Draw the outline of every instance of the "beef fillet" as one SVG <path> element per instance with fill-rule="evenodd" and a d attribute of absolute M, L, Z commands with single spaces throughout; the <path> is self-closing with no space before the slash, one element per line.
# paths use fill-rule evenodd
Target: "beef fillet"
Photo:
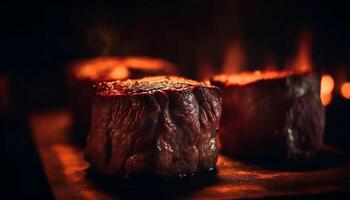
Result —
<path fill-rule="evenodd" d="M 100 58 L 89 59 L 76 61 L 70 64 L 68 70 L 68 87 L 70 92 L 69 99 L 71 109 L 73 114 L 74 124 L 74 139 L 79 143 L 85 140 L 89 130 L 91 115 L 89 95 L 91 91 L 92 84 L 97 81 L 103 81 L 124 80 L 130 78 L 140 78 L 144 76 L 163 75 L 171 75 L 176 74 L 175 67 L 167 61 L 159 59 L 143 57 L 127 57 L 123 58 L 113 57 L 98 57 Z"/>
<path fill-rule="evenodd" d="M 255 72 L 248 72 L 235 75 L 218 75 L 212 78 L 211 83 L 222 90 L 223 106 L 223 111 L 219 135 L 223 150 L 244 157 L 269 158 L 306 158 L 312 156 L 318 150 L 322 143 L 325 120 L 324 108 L 320 100 L 320 91 L 319 80 L 313 75 L 306 72 L 279 71 L 273 71 L 261 72 L 257 71 Z"/>
<path fill-rule="evenodd" d="M 96 90 L 92 105 L 92 117 L 91 130 L 87 140 L 87 146 L 85 152 L 85 157 L 92 167 L 107 175 L 122 177 L 128 177 L 139 174 L 153 174 L 161 176 L 175 176 L 188 175 L 213 169 L 217 159 L 216 137 L 221 113 L 221 98 L 218 88 L 207 84 L 173 76 L 158 76 L 139 79 L 98 83 L 94 86 Z"/>

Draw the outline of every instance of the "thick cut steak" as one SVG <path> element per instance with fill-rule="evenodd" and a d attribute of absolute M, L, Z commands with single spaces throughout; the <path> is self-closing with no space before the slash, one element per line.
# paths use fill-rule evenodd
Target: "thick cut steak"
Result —
<path fill-rule="evenodd" d="M 306 72 L 278 71 L 271 71 L 263 72 L 257 71 L 255 72 L 249 72 L 233 75 L 218 75 L 212 78 L 211 83 L 222 90 L 223 106 L 223 111 L 219 135 L 223 150 L 243 157 L 272 158 L 306 158 L 314 155 L 322 144 L 325 121 L 325 117 L 324 108 L 321 103 L 320 96 L 319 80 L 313 74 Z"/>
<path fill-rule="evenodd" d="M 70 106 L 72 111 L 74 122 L 73 132 L 74 132 L 73 138 L 79 143 L 84 143 L 87 134 L 89 130 L 91 115 L 89 94 L 91 93 L 91 88 L 94 82 L 99 81 L 103 81 L 124 80 L 130 78 L 140 78 L 145 76 L 164 75 L 172 75 L 176 74 L 176 70 L 174 66 L 165 60 L 143 57 L 127 57 L 123 58 L 113 57 L 98 57 L 100 58 L 82 60 L 76 61 L 70 64 L 68 70 L 68 87 L 70 92 L 69 97 Z"/>
<path fill-rule="evenodd" d="M 140 79 L 96 83 L 95 88 L 95 93 L 92 105 L 92 117 L 91 130 L 87 140 L 87 146 L 85 152 L 86 160 L 95 168 L 107 175 L 126 177 L 139 174 L 153 174 L 161 176 L 175 176 L 188 175 L 213 169 L 217 159 L 216 137 L 221 113 L 221 96 L 217 87 L 179 77 L 169 76 L 157 76 Z"/>

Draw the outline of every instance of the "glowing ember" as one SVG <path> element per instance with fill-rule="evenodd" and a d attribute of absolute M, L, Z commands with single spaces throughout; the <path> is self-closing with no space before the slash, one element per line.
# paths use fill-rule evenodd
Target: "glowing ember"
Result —
<path fill-rule="evenodd" d="M 334 79 L 329 75 L 323 75 L 321 78 L 321 88 L 320 92 L 321 98 L 322 103 L 324 106 L 329 105 L 332 99 L 332 92 L 334 88 Z"/>
<path fill-rule="evenodd" d="M 350 99 L 350 82 L 346 82 L 342 84 L 341 87 L 341 95 L 346 99 Z"/>

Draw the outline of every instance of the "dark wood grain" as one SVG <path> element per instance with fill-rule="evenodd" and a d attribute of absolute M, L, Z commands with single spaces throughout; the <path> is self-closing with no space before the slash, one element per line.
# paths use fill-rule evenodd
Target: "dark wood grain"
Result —
<path fill-rule="evenodd" d="M 162 198 L 201 199 L 223 199 L 256 198 L 297 195 L 313 195 L 350 191 L 350 160 L 348 154 L 330 146 L 325 146 L 322 151 L 314 159 L 296 164 L 292 163 L 265 162 L 260 164 L 245 162 L 224 155 L 220 155 L 215 172 L 177 179 L 163 180 L 147 177 L 129 181 L 123 181 L 105 177 L 88 169 L 88 164 L 83 160 L 82 149 L 70 143 L 70 135 L 69 129 L 71 122 L 71 118 L 68 112 L 60 111 L 49 112 L 30 115 L 29 120 L 36 145 L 44 166 L 52 191 L 57 199 L 97 199 Z"/>

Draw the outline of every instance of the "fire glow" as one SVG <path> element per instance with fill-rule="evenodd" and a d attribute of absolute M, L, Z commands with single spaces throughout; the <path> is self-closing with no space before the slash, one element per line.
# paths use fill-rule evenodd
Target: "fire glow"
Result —
<path fill-rule="evenodd" d="M 329 75 L 323 75 L 321 78 L 321 86 L 320 91 L 321 101 L 324 106 L 325 106 L 329 105 L 332 99 L 332 93 L 334 88 L 335 82 L 334 84 L 334 79 Z"/>
<path fill-rule="evenodd" d="M 305 31 L 300 35 L 298 43 L 297 50 L 293 57 L 286 60 L 285 65 L 285 69 L 280 72 L 289 71 L 309 72 L 313 70 L 312 54 L 312 37 L 311 32 Z M 232 42 L 230 45 L 224 58 L 224 64 L 222 70 L 222 74 L 237 74 L 244 71 L 244 67 L 246 55 L 244 54 L 244 50 L 240 42 Z M 321 79 L 320 88 L 320 96 L 322 104 L 326 106 L 330 104 L 332 100 L 333 91 L 335 86 L 335 82 L 332 76 L 328 75 L 323 75 Z M 276 68 L 276 64 L 275 59 L 272 54 L 266 54 L 267 56 L 265 60 L 264 69 L 268 71 Z M 350 99 L 350 83 L 345 83 L 347 84 L 343 84 L 341 93 L 344 98 Z"/>
<path fill-rule="evenodd" d="M 342 84 L 341 87 L 340 91 L 342 96 L 344 97 L 342 98 L 349 99 L 350 99 L 350 82 L 346 82 Z"/>
<path fill-rule="evenodd" d="M 229 46 L 226 54 L 224 59 L 223 68 L 223 73 L 228 74 L 238 73 L 243 70 L 243 68 L 245 64 L 245 56 L 244 49 L 240 41 L 232 41 Z"/>
<path fill-rule="evenodd" d="M 302 71 L 311 71 L 313 66 L 312 61 L 311 51 L 312 49 L 312 40 L 311 33 L 309 32 L 303 32 L 300 37 L 300 38 L 296 55 L 291 60 L 287 60 L 286 65 L 287 68 Z"/>
<path fill-rule="evenodd" d="M 78 78 L 82 79 L 95 80 L 102 80 L 106 81 L 111 80 L 122 80 L 130 77 L 132 71 L 140 71 L 155 72 L 164 70 L 167 71 L 175 71 L 173 66 L 171 64 L 164 60 L 146 57 L 137 57 L 126 57 L 125 58 L 119 57 L 99 57 L 92 59 L 83 60 L 76 62 L 73 69 Z"/>

